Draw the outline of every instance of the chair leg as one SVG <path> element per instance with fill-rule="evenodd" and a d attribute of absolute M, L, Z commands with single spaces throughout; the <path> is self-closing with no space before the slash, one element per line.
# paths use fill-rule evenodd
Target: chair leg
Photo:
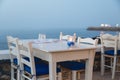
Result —
<path fill-rule="evenodd" d="M 17 80 L 20 80 L 21 75 L 20 77 L 20 71 L 21 70 L 17 69 Z"/>
<path fill-rule="evenodd" d="M 101 75 L 104 75 L 104 73 L 105 67 L 104 69 L 105 62 L 105 58 L 103 54 L 101 56 Z"/>
<path fill-rule="evenodd" d="M 35 76 L 30 80 L 37 80 L 36 76 Z M 39 79 L 38 78 L 38 80 L 39 80 Z"/>
<path fill-rule="evenodd" d="M 72 80 L 77 80 L 76 77 L 77 79 L 76 75 L 77 77 L 77 71 L 72 71 Z"/>
<path fill-rule="evenodd" d="M 77 73 L 78 77 L 78 80 L 80 80 L 81 76 L 80 78 L 80 72 Z"/>
<path fill-rule="evenodd" d="M 111 70 L 112 73 L 113 68 L 112 70 L 113 64 L 113 58 L 110 58 L 110 62 Z"/>
<path fill-rule="evenodd" d="M 57 80 L 62 80 L 62 73 L 60 72 L 59 71 Z"/>
<path fill-rule="evenodd" d="M 21 80 L 25 80 L 24 74 L 25 73 L 21 72 L 21 77 L 20 78 Z"/>
<path fill-rule="evenodd" d="M 11 64 L 11 80 L 15 80 L 14 74 L 15 72 L 13 67 L 12 66 Z"/>
<path fill-rule="evenodd" d="M 116 55 L 114 58 L 112 70 L 112 79 L 114 79 L 115 75 L 116 63 Z"/>

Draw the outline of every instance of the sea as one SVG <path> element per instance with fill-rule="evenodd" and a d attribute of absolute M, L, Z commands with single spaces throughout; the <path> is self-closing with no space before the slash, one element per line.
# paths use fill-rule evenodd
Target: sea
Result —
<path fill-rule="evenodd" d="M 18 37 L 20 39 L 38 39 L 38 35 L 41 34 L 46 34 L 47 39 L 48 38 L 52 38 L 59 39 L 60 32 L 63 32 L 63 34 L 68 35 L 66 34 L 73 35 L 73 33 L 76 33 L 77 37 L 79 36 L 80 37 L 93 37 L 91 38 L 99 36 L 101 31 L 88 31 L 87 28 L 68 28 L 70 29 L 65 28 L 59 29 L 57 28 L 55 29 L 56 28 L 52 29 L 47 28 L 49 29 L 19 29 L 21 30 L 13 29 L 15 30 L 12 29 L 0 30 L 0 50 L 3 50 L 8 49 L 8 46 L 6 37 L 9 36 Z M 112 32 L 111 32 L 109 33 L 116 34 Z"/>

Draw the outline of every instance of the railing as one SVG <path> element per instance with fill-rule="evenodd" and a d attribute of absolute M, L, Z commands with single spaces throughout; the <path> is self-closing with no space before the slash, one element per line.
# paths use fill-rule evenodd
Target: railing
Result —
<path fill-rule="evenodd" d="M 0 50 L 0 60 L 5 60 L 10 59 L 9 50 L 8 49 L 6 50 Z"/>

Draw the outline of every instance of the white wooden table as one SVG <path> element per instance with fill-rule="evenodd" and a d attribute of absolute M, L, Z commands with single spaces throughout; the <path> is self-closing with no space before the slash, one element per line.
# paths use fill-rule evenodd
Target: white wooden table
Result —
<path fill-rule="evenodd" d="M 86 59 L 86 63 L 85 76 L 85 80 L 92 80 L 93 68 L 94 59 L 96 48 L 95 46 L 86 44 L 78 44 L 76 43 L 74 47 L 69 47 L 68 48 L 67 43 L 66 41 L 52 40 L 46 40 L 41 42 L 37 41 L 34 41 L 33 44 L 33 50 L 34 54 L 33 55 L 38 57 L 49 62 L 49 76 L 50 80 L 56 80 L 56 63 L 58 62 L 72 60 L 82 59 Z"/>

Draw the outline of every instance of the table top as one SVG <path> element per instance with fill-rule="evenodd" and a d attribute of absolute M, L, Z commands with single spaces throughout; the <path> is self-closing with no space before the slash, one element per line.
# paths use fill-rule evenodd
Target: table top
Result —
<path fill-rule="evenodd" d="M 35 39 L 37 40 L 25 40 L 31 42 L 32 42 L 33 49 L 34 48 L 39 49 L 46 52 L 56 52 L 69 51 L 79 50 L 90 49 L 94 49 L 97 48 L 93 45 L 80 43 L 81 44 L 75 43 L 75 45 L 70 47 L 67 45 L 67 41 L 65 41 L 57 39 L 49 39 L 39 40 Z"/>

